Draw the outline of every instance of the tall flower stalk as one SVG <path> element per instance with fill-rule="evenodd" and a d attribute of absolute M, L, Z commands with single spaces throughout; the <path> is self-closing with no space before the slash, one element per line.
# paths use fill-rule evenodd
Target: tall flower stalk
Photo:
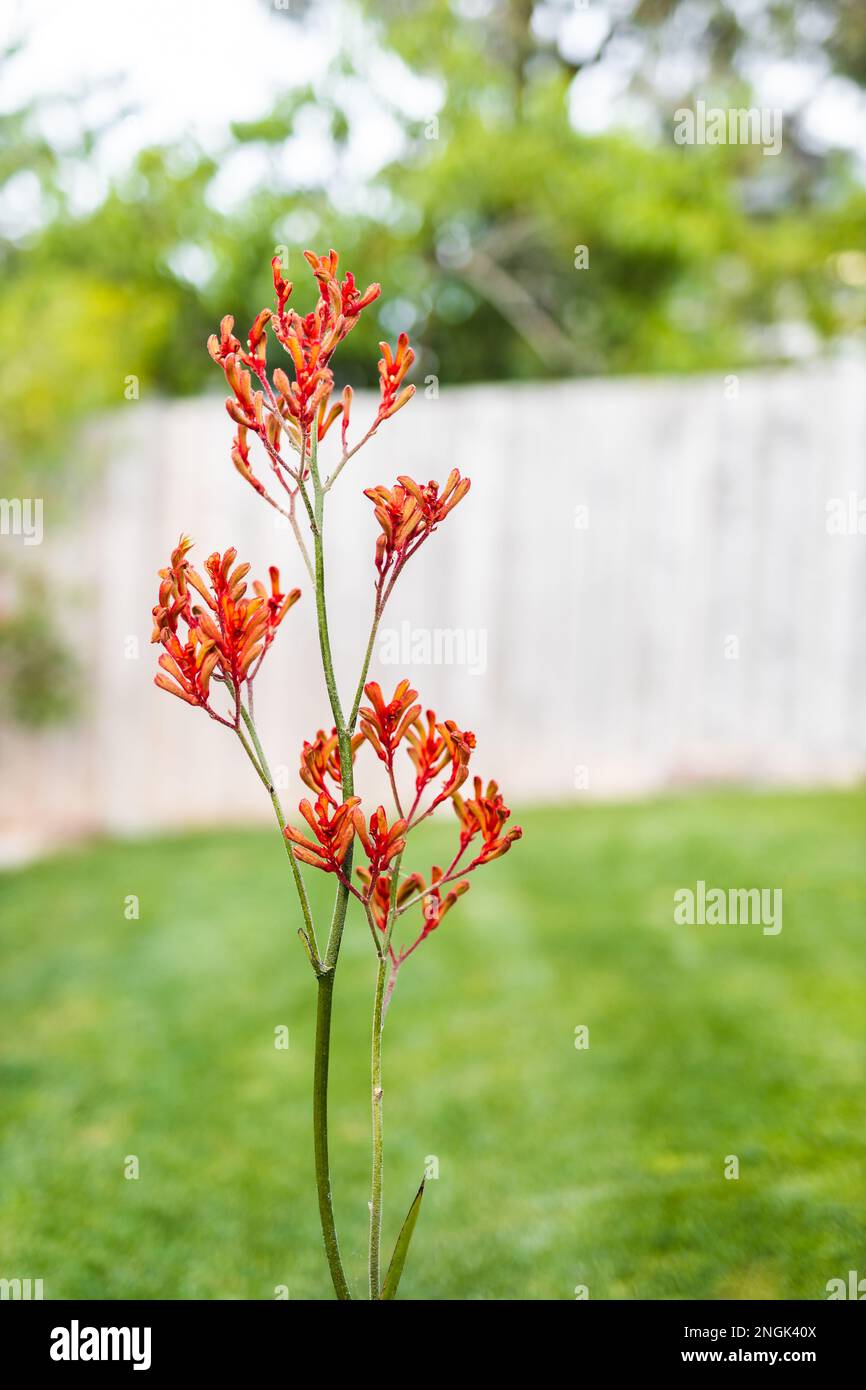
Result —
<path fill-rule="evenodd" d="M 462 796 L 476 742 L 474 734 L 422 707 L 406 678 L 388 698 L 368 674 L 378 626 L 404 566 L 466 495 L 471 482 L 453 469 L 442 486 L 401 475 L 392 486 L 367 489 L 378 531 L 374 547 L 372 620 L 351 705 L 342 702 L 332 661 L 325 573 L 324 533 L 327 497 L 343 470 L 380 427 L 411 399 L 415 387 L 404 382 L 415 356 L 404 333 L 394 349 L 381 343 L 379 406 L 370 425 L 354 444 L 349 439 L 352 393 L 347 385 L 336 402 L 331 361 L 337 348 L 381 291 L 376 283 L 360 294 L 351 273 L 339 280 L 337 253 L 326 255 L 304 254 L 319 287 L 315 308 L 304 316 L 288 307 L 293 288 L 277 257 L 272 263 L 276 307 L 258 313 L 243 348 L 227 315 L 207 345 L 231 389 L 225 406 L 236 428 L 230 455 L 235 468 L 258 497 L 287 518 L 313 588 L 320 656 L 332 723 L 302 745 L 299 774 L 310 795 L 298 803 L 302 827 L 288 823 L 254 719 L 254 684 L 283 619 L 301 596 L 298 588 L 283 594 L 278 570 L 271 566 L 268 583 L 248 584 L 249 564 L 238 564 L 235 550 L 209 556 L 200 574 L 187 558 L 193 542 L 183 535 L 161 573 L 152 640 L 162 646 L 156 684 L 234 732 L 270 799 L 289 861 L 302 919 L 297 930 L 316 980 L 317 1002 L 312 1116 L 317 1194 L 324 1246 L 335 1294 L 340 1300 L 352 1297 L 341 1258 L 332 1202 L 328 1134 L 328 1091 L 334 986 L 349 905 L 355 899 L 364 913 L 376 956 L 371 1049 L 372 1158 L 368 1274 L 371 1301 L 395 1297 L 423 1195 L 423 1181 L 409 1209 L 384 1278 L 382 1273 L 383 1123 L 382 1039 L 386 1016 L 401 969 L 470 886 L 469 874 L 506 852 L 522 832 L 505 828 L 510 815 L 496 784 L 474 777 L 472 797 Z M 410 833 L 448 802 L 456 812 L 458 827 L 453 856 L 445 867 L 433 866 L 428 875 L 402 868 Z M 366 812 L 355 790 L 355 760 L 362 746 L 386 768 L 393 806 Z M 334 876 L 335 895 L 328 929 L 316 928 L 304 879 L 305 868 Z M 320 448 L 338 420 L 340 443 L 325 474 Z M 268 369 L 268 332 L 286 352 L 286 366 Z M 403 941 L 403 920 L 409 913 L 418 921 Z M 250 455 L 254 438 L 259 444 L 255 464 Z"/>

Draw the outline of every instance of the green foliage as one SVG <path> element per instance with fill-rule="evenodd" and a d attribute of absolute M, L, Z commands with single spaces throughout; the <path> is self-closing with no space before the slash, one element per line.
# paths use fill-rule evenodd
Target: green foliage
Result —
<path fill-rule="evenodd" d="M 855 1266 L 865 1246 L 862 957 L 866 796 L 860 793 L 759 796 L 721 794 L 647 803 L 519 813 L 525 839 L 474 886 L 401 974 L 384 1030 L 385 1251 L 393 1245 L 420 1167 L 435 1154 L 440 1178 L 429 1182 L 399 1294 L 404 1299 L 571 1299 L 579 1283 L 595 1298 L 824 1298 L 826 1281 Z M 286 1284 L 292 1299 L 331 1297 L 312 1189 L 313 1161 L 308 1131 L 315 988 L 295 931 L 298 910 L 275 831 L 100 845 L 0 877 L 0 1039 L 6 1131 L 0 1199 L 0 1242 L 7 1267 L 43 1276 L 46 1297 L 264 1298 Z M 332 1061 L 333 1186 L 342 1247 L 353 1292 L 364 1296 L 369 1175 L 369 1023 L 376 962 L 362 914 L 351 913 L 344 940 Z M 709 884 L 782 887 L 783 931 L 773 938 L 752 927 L 675 927 L 672 894 L 701 878 Z M 440 862 L 451 827 L 426 831 L 430 862 Z M 326 913 L 331 885 L 309 874 L 316 911 Z M 139 1156 L 140 1180 L 123 1179 L 126 1155 Z M 740 1180 L 723 1179 L 728 1154 L 740 1156 Z M 141 917 L 125 920 L 124 899 L 137 893 Z M 276 1026 L 290 1027 L 289 1050 L 274 1048 Z M 589 1049 L 574 1049 L 576 1026 L 589 1027 Z"/>
<path fill-rule="evenodd" d="M 25 728 L 37 729 L 64 722 L 78 707 L 80 672 L 73 654 L 47 609 L 41 588 L 27 587 L 20 605 L 0 618 L 0 716 Z"/>
<path fill-rule="evenodd" d="M 815 345 L 862 337 L 866 318 L 866 194 L 841 155 L 819 158 L 799 145 L 796 121 L 788 124 L 782 155 L 765 159 L 757 147 L 680 147 L 673 144 L 668 100 L 659 134 L 579 136 L 568 121 L 569 84 L 578 69 L 532 26 L 535 0 L 495 0 L 472 19 L 450 0 L 390 1 L 367 9 L 372 32 L 413 71 L 436 81 L 430 120 L 410 120 L 392 107 L 405 139 L 400 157 L 360 189 L 352 166 L 352 115 L 345 88 L 371 81 L 360 57 L 337 51 L 325 85 L 291 87 L 262 119 L 234 124 L 222 158 L 207 156 L 188 144 L 143 152 L 89 214 L 74 214 L 64 193 L 63 161 L 39 133 L 36 106 L 0 115 L 0 191 L 23 174 L 38 181 L 44 222 L 27 236 L 0 238 L 0 312 L 13 342 L 0 375 L 0 458 L 6 495 L 47 495 L 57 516 L 63 493 L 79 489 L 86 467 L 77 428 L 91 412 L 126 404 L 127 382 L 134 376 L 140 400 L 223 387 L 204 346 L 223 312 L 233 313 L 240 337 L 272 294 L 269 258 L 285 245 L 298 308 L 309 309 L 313 293 L 301 250 L 336 246 L 362 286 L 379 279 L 385 292 L 342 349 L 340 382 L 375 383 L 379 340 L 408 328 L 418 353 L 415 381 L 434 375 L 444 384 L 609 373 L 729 371 L 790 356 L 785 325 L 811 333 Z M 696 0 L 696 31 L 710 59 L 706 96 L 748 103 L 741 61 L 746 50 L 767 58 L 804 49 L 792 5 L 779 2 L 752 33 L 721 0 Z M 336 173 L 314 185 L 293 184 L 276 170 L 311 107 L 327 118 Z M 829 58 L 859 81 L 863 71 L 862 17 L 857 5 L 827 0 Z M 617 29 L 652 53 L 679 34 L 680 0 L 642 1 Z M 272 155 L 268 173 L 239 205 L 223 211 L 214 190 L 227 165 Z M 85 161 L 97 135 L 88 131 L 75 158 Z"/>
<path fill-rule="evenodd" d="M 85 413 L 122 403 L 126 377 L 138 376 L 142 397 L 220 388 L 203 344 L 222 313 L 232 312 L 242 333 L 271 293 L 268 263 L 277 246 L 287 246 L 299 306 L 311 301 L 301 249 L 337 245 L 360 282 L 381 279 L 385 295 L 345 345 L 343 367 L 353 384 L 374 381 L 378 339 L 408 326 L 420 351 L 418 376 L 433 372 L 444 382 L 598 373 L 722 370 L 785 357 L 785 346 L 767 329 L 793 320 L 808 325 L 820 339 L 863 332 L 866 288 L 841 281 L 833 257 L 866 239 L 866 200 L 841 157 L 818 159 L 800 149 L 794 122 L 780 157 L 766 160 L 757 147 L 677 147 L 672 140 L 670 101 L 664 108 L 661 137 L 579 136 L 568 122 L 569 83 L 577 70 L 532 21 L 534 0 L 497 0 L 474 19 L 447 0 L 369 6 L 371 32 L 415 72 L 436 81 L 436 127 L 398 115 L 406 141 L 400 158 L 350 197 L 352 121 L 344 86 L 368 81 L 361 59 L 336 51 L 328 83 L 290 88 L 267 116 L 233 125 L 222 160 L 189 146 L 143 152 L 92 213 L 73 216 L 64 197 L 58 157 L 38 134 L 32 107 L 0 117 L 8 142 L 0 166 L 0 185 L 26 168 L 39 180 L 48 217 L 41 231 L 0 245 L 0 310 L 29 350 L 9 355 L 0 383 L 0 458 L 12 479 L 75 467 L 70 433 Z M 327 117 L 337 173 L 331 182 L 293 187 L 272 172 L 234 210 L 220 212 L 214 182 L 232 160 L 274 155 L 273 171 L 311 108 Z M 758 38 L 740 28 L 730 6 L 698 4 L 713 62 L 706 92 L 745 103 L 750 95 L 739 66 L 749 43 L 767 56 L 803 48 L 789 5 L 777 5 Z M 648 47 L 665 42 L 682 6 L 638 4 L 616 29 Z M 851 6 L 830 4 L 829 45 L 858 26 Z M 576 248 L 587 247 L 588 269 L 575 267 Z"/>
<path fill-rule="evenodd" d="M 381 1299 L 387 1302 L 396 1298 L 414 1230 L 417 1222 L 425 1187 L 425 1180 L 423 1180 L 413 1200 L 405 1220 L 398 1234 L 391 1260 L 382 1286 Z"/>

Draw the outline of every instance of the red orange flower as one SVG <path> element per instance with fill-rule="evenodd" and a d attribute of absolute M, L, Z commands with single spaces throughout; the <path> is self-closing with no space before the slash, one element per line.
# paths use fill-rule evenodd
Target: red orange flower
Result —
<path fill-rule="evenodd" d="M 389 829 L 385 809 L 381 806 L 370 816 L 368 828 L 365 822 L 363 814 L 357 807 L 353 813 L 355 831 L 368 858 L 371 877 L 375 877 L 388 868 L 391 862 L 405 847 L 406 820 L 399 818 Z"/>
<path fill-rule="evenodd" d="M 470 889 L 469 881 L 464 879 L 453 884 L 443 896 L 439 885 L 444 877 L 444 872 L 439 866 L 434 866 L 431 871 L 431 881 L 429 889 L 425 887 L 423 877 L 419 875 L 423 895 L 422 908 L 425 926 L 415 944 L 419 944 L 428 935 L 439 926 L 441 922 L 460 897 Z"/>
<path fill-rule="evenodd" d="M 512 813 L 505 804 L 496 782 L 491 780 L 484 792 L 481 778 L 476 776 L 474 780 L 475 797 L 464 802 L 459 793 L 453 796 L 454 807 L 461 825 L 460 843 L 462 852 L 480 834 L 482 838 L 482 848 L 466 869 L 471 869 L 501 856 L 522 836 L 522 828 L 516 825 L 504 835 L 499 834 Z"/>
<path fill-rule="evenodd" d="M 379 344 L 382 357 L 378 363 L 381 399 L 377 419 L 382 420 L 395 414 L 414 395 L 415 387 L 410 385 L 400 389 L 402 383 L 415 359 L 415 355 L 409 344 L 408 335 L 402 332 L 399 336 L 396 352 L 392 352 L 389 344 L 385 341 Z"/>
<path fill-rule="evenodd" d="M 233 335 L 234 319 L 232 315 L 226 315 L 221 320 L 219 337 L 211 335 L 208 340 L 208 350 L 212 358 L 220 365 L 224 365 L 227 357 L 241 352 L 241 342 Z"/>
<path fill-rule="evenodd" d="M 327 1120 L 327 1078 L 331 993 L 350 894 L 363 904 L 378 958 L 372 1053 L 374 1160 L 370 1228 L 370 1298 L 393 1297 L 405 1252 L 405 1238 L 382 1286 L 379 1276 L 378 1236 L 381 1230 L 381 1027 L 401 965 L 440 924 L 470 885 L 467 873 L 505 853 L 522 832 L 506 828 L 510 814 L 495 783 L 475 778 L 473 798 L 461 798 L 475 744 L 475 734 L 422 709 L 408 679 L 401 680 L 388 701 L 376 681 L 367 681 L 373 646 L 385 605 L 404 564 L 468 492 L 471 483 L 454 468 L 442 486 L 400 474 L 394 486 L 368 489 L 378 524 L 373 626 L 352 706 L 343 705 L 332 670 L 324 581 L 323 526 L 326 499 L 342 470 L 380 427 L 409 401 L 416 389 L 406 381 L 416 356 L 403 332 L 394 347 L 380 343 L 378 406 L 369 427 L 352 446 L 347 439 L 353 393 L 348 385 L 334 403 L 334 352 L 380 293 L 378 283 L 360 291 L 351 272 L 339 279 L 337 253 L 304 253 L 319 290 L 312 311 L 302 315 L 289 306 L 293 290 L 278 257 L 271 262 L 276 306 L 258 311 L 245 338 L 235 336 L 233 317 L 225 315 L 207 347 L 231 390 L 225 406 L 235 428 L 230 459 L 243 480 L 288 521 L 317 594 L 319 644 L 334 725 L 302 744 L 300 778 L 313 796 L 300 802 L 301 829 L 287 824 L 254 718 L 253 683 L 286 613 L 301 594 L 281 592 L 279 572 L 271 567 L 269 587 L 257 582 L 248 590 L 249 565 L 238 563 L 235 549 L 210 555 L 200 575 L 187 560 L 191 542 L 182 536 L 161 576 L 152 640 L 162 645 L 156 684 L 233 730 L 270 797 L 288 853 L 304 924 L 297 929 L 319 984 L 314 1111 L 317 1186 L 326 1251 L 337 1297 L 349 1297 L 331 1212 L 327 1143 L 321 1143 Z M 450 797 L 460 823 L 459 842 L 446 868 L 432 866 L 429 885 L 421 873 L 401 874 L 409 833 Z M 367 818 L 354 791 L 353 763 L 358 746 L 366 740 L 386 767 L 396 816 L 391 824 L 382 805 Z M 339 880 L 326 948 L 321 954 L 303 866 L 334 874 Z M 393 759 L 404 739 L 414 771 L 414 794 L 404 813 Z M 280 491 L 268 492 L 250 455 L 252 436 L 257 436 Z M 325 468 L 317 445 L 341 418 L 342 450 Z M 411 945 L 396 944 L 396 919 L 417 906 L 420 911 Z M 234 705 L 223 714 L 211 705 L 215 681 L 222 685 Z M 268 356 L 279 345 L 288 354 L 284 369 L 269 370 Z M 363 891 L 355 888 L 350 869 L 356 853 L 363 861 L 356 870 Z M 404 1225 L 404 1237 L 418 1212 L 419 1191 Z"/>
<path fill-rule="evenodd" d="M 430 807 L 431 811 L 462 785 L 468 775 L 468 764 L 476 743 L 475 735 L 470 731 L 461 731 L 452 720 L 439 724 L 434 711 L 428 709 L 426 729 L 420 718 L 416 718 L 406 734 L 409 745 L 408 753 L 416 769 L 416 796 L 420 797 L 426 786 L 451 762 L 450 775 Z"/>
<path fill-rule="evenodd" d="M 315 838 L 311 839 L 292 826 L 285 826 L 284 834 L 291 843 L 296 857 L 311 866 L 341 875 L 342 865 L 352 841 L 355 830 L 353 812 L 359 804 L 359 797 L 350 797 L 332 812 L 328 796 L 323 791 L 317 798 L 314 809 L 308 800 L 301 800 L 299 811 L 309 826 Z"/>
<path fill-rule="evenodd" d="M 365 685 L 364 691 L 371 702 L 371 706 L 362 706 L 359 712 L 361 730 L 381 760 L 392 770 L 394 755 L 401 741 L 421 710 L 421 706 L 415 703 L 417 692 L 411 688 L 408 680 L 404 679 L 398 685 L 390 702 L 385 701 L 379 684 L 374 681 Z"/>
<path fill-rule="evenodd" d="M 277 298 L 277 317 L 281 322 L 284 318 L 287 302 L 293 291 L 293 283 L 286 280 L 282 272 L 282 262 L 280 256 L 275 256 L 271 262 L 274 286 Z"/>
<path fill-rule="evenodd" d="M 281 368 L 274 373 L 273 380 L 288 415 L 304 433 L 308 433 L 318 412 L 317 438 L 323 438 L 329 427 L 342 411 L 345 402 L 327 407 L 334 381 L 329 362 L 338 345 L 353 328 L 361 311 L 376 299 L 381 292 L 379 285 L 370 285 L 363 295 L 357 290 L 353 275 L 349 272 L 341 284 L 337 276 L 338 254 L 333 250 L 326 256 L 318 256 L 308 251 L 303 253 L 319 284 L 319 299 L 313 311 L 303 316 L 285 308 L 292 287 L 283 279 L 279 261 L 272 262 L 279 311 L 273 320 L 275 334 L 291 357 L 295 376 L 293 383 Z"/>
<path fill-rule="evenodd" d="M 323 793 L 334 805 L 338 804 L 328 788 L 327 778 L 337 787 L 341 787 L 342 783 L 338 738 L 336 728 L 332 728 L 331 734 L 327 736 L 323 730 L 318 730 L 314 742 L 304 742 L 301 754 L 300 776 L 303 782 L 316 794 Z M 353 759 L 358 747 L 365 737 L 359 732 L 352 737 L 352 753 Z"/>
<path fill-rule="evenodd" d="M 226 400 L 226 409 L 232 419 L 238 424 L 253 428 L 257 432 L 264 430 L 264 400 L 262 391 L 253 391 L 250 373 L 239 365 L 241 358 L 234 353 L 229 353 L 224 359 L 222 365 L 228 382 L 234 395 Z"/>
<path fill-rule="evenodd" d="M 253 474 L 249 458 L 249 446 L 247 442 L 248 431 L 246 426 L 239 423 L 231 453 L 232 462 L 239 473 L 261 496 L 267 496 L 265 488 L 258 478 Z"/>
<path fill-rule="evenodd" d="M 280 452 L 281 434 L 286 433 L 297 452 L 307 453 L 314 428 L 320 441 L 337 418 L 344 413 L 344 442 L 351 392 L 344 391 L 341 402 L 330 404 L 334 383 L 330 360 L 338 345 L 354 327 L 360 315 L 381 293 L 379 284 L 371 284 L 362 295 L 350 271 L 341 282 L 337 276 L 338 255 L 333 249 L 326 255 L 303 253 L 318 283 L 319 296 L 313 311 L 303 316 L 288 306 L 293 287 L 283 274 L 279 256 L 271 261 L 276 301 L 276 310 L 261 309 L 251 326 L 245 350 L 234 333 L 234 319 L 228 315 L 222 319 L 219 332 L 208 339 L 208 352 L 223 370 L 233 395 L 225 402 L 229 415 L 240 427 L 256 431 L 277 470 L 284 466 Z M 267 374 L 267 330 L 269 325 L 291 360 L 291 375 L 278 366 L 270 384 Z M 263 496 L 268 496 L 250 469 L 244 441 L 239 438 L 232 453 L 236 468 Z M 399 363 L 392 362 L 391 378 L 398 384 L 408 367 L 405 350 L 398 350 Z M 390 395 L 380 408 L 376 423 L 401 405 Z M 250 372 L 257 378 L 261 389 L 254 389 Z"/>
<path fill-rule="evenodd" d="M 285 595 L 279 589 L 279 570 L 270 568 L 270 590 L 257 580 L 249 597 L 246 580 L 249 564 L 235 566 L 236 550 L 212 554 L 205 563 L 209 584 L 185 559 L 193 541 L 182 536 L 167 567 L 161 570 L 158 603 L 153 609 L 154 627 L 151 641 L 162 644 L 161 671 L 154 679 L 157 685 L 191 704 L 204 707 L 213 718 L 220 718 L 209 706 L 210 684 L 214 676 L 231 685 L 235 693 L 235 716 L 230 722 L 237 726 L 241 686 L 254 678 L 284 616 L 301 595 L 298 588 Z M 204 601 L 204 607 L 192 601 L 195 593 Z"/>
<path fill-rule="evenodd" d="M 379 874 L 374 881 L 368 866 L 362 864 L 356 871 L 365 888 L 364 900 L 369 903 L 376 925 L 383 934 L 387 928 L 390 906 L 392 876 L 390 872 Z M 398 886 L 395 896 L 395 904 L 398 909 L 425 887 L 421 874 L 414 873 L 407 876 Z"/>
<path fill-rule="evenodd" d="M 392 489 L 379 486 L 365 490 L 365 494 L 374 504 L 375 515 L 382 529 L 376 544 L 375 561 L 380 577 L 393 569 L 395 576 L 409 557 L 468 492 L 471 484 L 469 478 L 462 478 L 455 468 L 449 475 L 441 494 L 435 480 L 423 485 L 403 474 Z"/>
<path fill-rule="evenodd" d="M 443 894 L 447 877 L 441 867 L 433 866 L 429 889 L 422 874 L 416 872 L 406 877 L 397 887 L 394 906 L 398 914 L 417 899 L 421 900 L 423 924 L 421 930 L 410 945 L 397 949 L 389 944 L 389 953 L 392 964 L 392 977 L 389 995 L 397 971 L 402 964 L 439 925 L 461 896 L 469 890 L 470 885 L 466 878 L 456 882 Z M 390 917 L 392 877 L 390 873 L 379 874 L 374 880 L 368 867 L 362 866 L 357 872 L 365 887 L 364 901 L 368 903 L 376 926 L 382 934 L 387 930 Z"/>

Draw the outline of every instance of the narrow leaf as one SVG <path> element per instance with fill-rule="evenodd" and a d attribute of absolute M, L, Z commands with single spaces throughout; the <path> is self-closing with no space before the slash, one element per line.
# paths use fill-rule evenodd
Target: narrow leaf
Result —
<path fill-rule="evenodd" d="M 391 1260 L 381 1291 L 380 1300 L 393 1300 L 396 1296 L 397 1290 L 406 1260 L 410 1243 L 418 1217 L 426 1179 L 423 1179 L 399 1233 Z"/>

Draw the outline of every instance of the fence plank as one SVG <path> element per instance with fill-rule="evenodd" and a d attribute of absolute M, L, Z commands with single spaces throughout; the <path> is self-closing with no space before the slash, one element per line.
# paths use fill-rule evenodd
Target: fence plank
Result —
<path fill-rule="evenodd" d="M 866 653 L 863 640 L 866 534 L 829 535 L 827 501 L 866 496 L 866 367 L 844 363 L 742 375 L 737 398 L 728 400 L 722 377 L 449 388 L 399 414 L 346 470 L 333 499 L 326 544 L 336 666 L 347 690 L 364 644 L 371 602 L 374 525 L 362 488 L 408 471 L 425 480 L 456 466 L 474 479 L 469 496 L 409 567 L 386 616 L 382 640 L 399 646 L 419 633 L 454 644 L 437 664 L 393 663 L 380 641 L 372 672 L 386 686 L 409 674 L 427 705 L 479 732 L 478 771 L 499 776 L 512 800 L 640 793 L 717 777 L 775 783 L 851 780 L 866 769 Z M 0 826 L 5 837 L 86 828 L 126 831 L 217 820 L 265 819 L 270 810 L 231 736 L 154 689 L 149 633 L 156 574 L 182 529 L 194 533 L 198 557 L 233 543 L 260 573 L 272 561 L 305 590 L 267 661 L 258 692 L 260 718 L 273 765 L 294 803 L 300 741 L 329 720 L 317 659 L 312 595 L 288 530 L 241 483 L 228 460 L 230 427 L 216 398 L 176 403 L 132 403 L 91 430 L 91 442 L 105 462 L 68 528 L 47 527 L 45 543 L 25 556 L 87 597 L 75 627 L 93 679 L 89 717 L 67 731 L 34 737 L 0 729 L 4 770 Z M 352 415 L 360 423 L 373 404 L 361 394 Z M 138 659 L 124 652 L 130 637 L 138 637 Z"/>

